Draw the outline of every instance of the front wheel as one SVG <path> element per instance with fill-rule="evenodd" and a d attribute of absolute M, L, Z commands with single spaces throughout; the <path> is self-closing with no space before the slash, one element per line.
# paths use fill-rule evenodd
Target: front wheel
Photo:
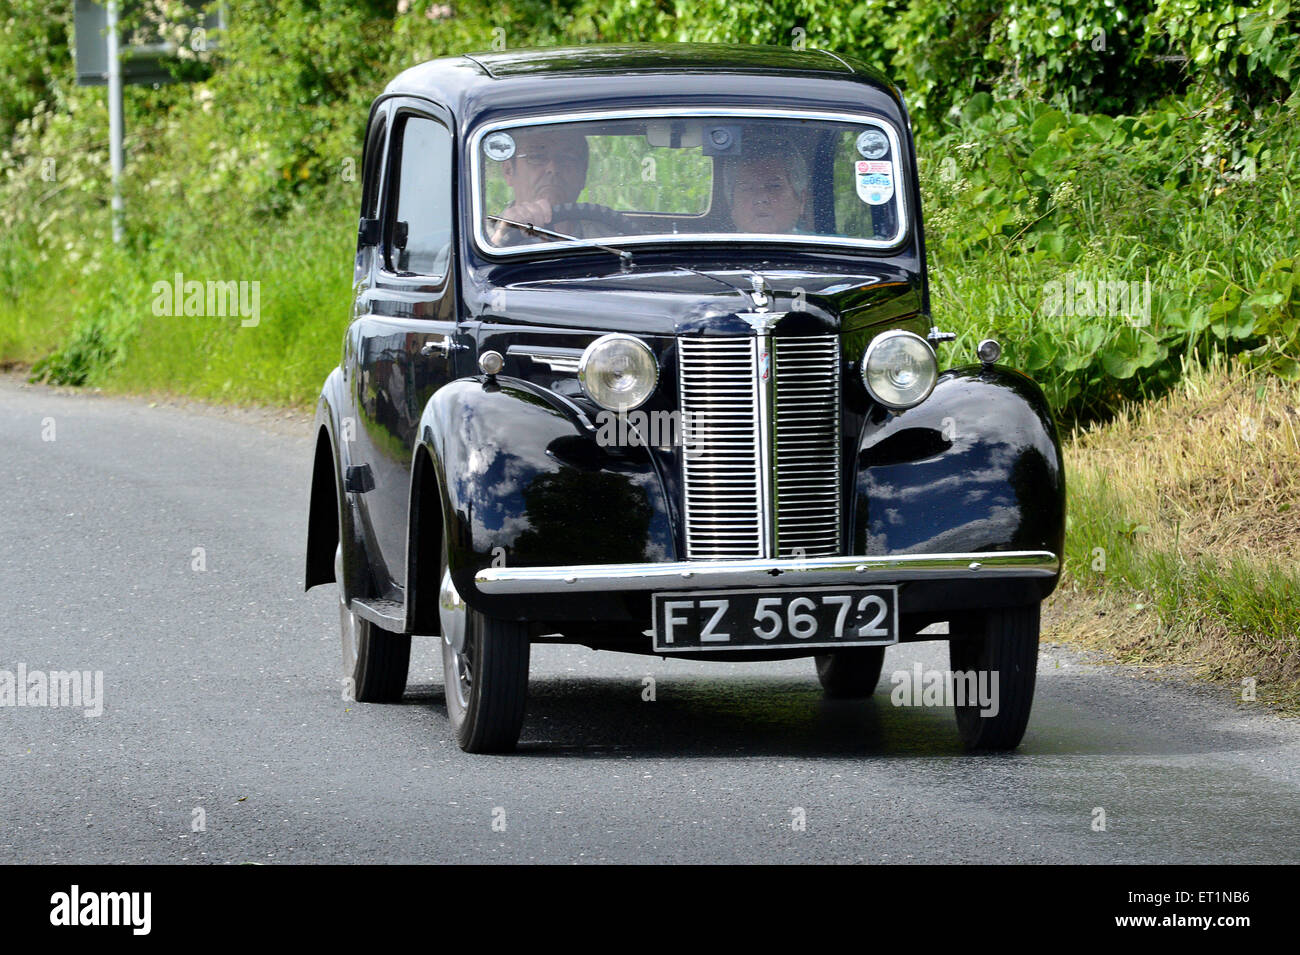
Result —
<path fill-rule="evenodd" d="M 1020 744 L 1027 726 L 1034 694 L 1040 625 L 1040 604 L 992 610 L 985 613 L 981 626 L 971 638 L 950 641 L 950 662 L 955 684 L 959 681 L 966 687 L 955 709 L 959 734 L 965 747 L 972 750 L 1011 750 Z"/>
<path fill-rule="evenodd" d="M 530 652 L 530 643 L 526 624 L 491 618 L 468 607 L 457 592 L 447 568 L 445 542 L 439 608 L 446 705 L 451 726 L 461 748 L 470 753 L 508 752 L 515 748 L 521 731 L 526 707 Z"/>

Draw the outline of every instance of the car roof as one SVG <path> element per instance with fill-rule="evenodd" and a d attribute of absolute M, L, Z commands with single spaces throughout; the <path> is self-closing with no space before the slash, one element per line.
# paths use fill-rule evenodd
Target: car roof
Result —
<path fill-rule="evenodd" d="M 614 44 L 579 47 L 498 52 L 468 55 L 493 78 L 558 73 L 657 72 L 681 70 L 760 71 L 783 70 L 801 72 L 851 74 L 855 71 L 843 58 L 822 50 L 796 51 L 787 47 L 684 43 L 680 44 Z"/>
<path fill-rule="evenodd" d="M 903 109 L 899 91 L 882 74 L 852 57 L 821 50 L 797 50 L 780 46 L 681 43 L 677 44 L 598 44 L 585 46 L 475 53 L 432 60 L 404 71 L 387 86 L 384 96 L 415 95 L 437 102 L 451 110 L 463 127 L 487 112 L 559 110 L 653 105 L 656 97 L 684 97 L 698 101 L 763 103 L 788 108 L 866 107 L 897 116 Z"/>

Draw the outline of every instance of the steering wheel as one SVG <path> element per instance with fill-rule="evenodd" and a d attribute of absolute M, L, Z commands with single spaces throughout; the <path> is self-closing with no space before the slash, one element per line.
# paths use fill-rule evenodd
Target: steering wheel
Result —
<path fill-rule="evenodd" d="M 556 222 L 582 220 L 599 223 L 608 229 L 610 236 L 614 237 L 636 231 L 629 220 L 624 214 L 604 205 L 593 203 L 565 202 L 552 204 L 551 221 L 544 225 L 538 225 L 538 229 L 551 229 Z M 501 246 L 511 246 L 534 241 L 547 241 L 544 235 L 531 235 L 516 227 L 511 227 L 505 234 Z"/>
<path fill-rule="evenodd" d="M 552 223 L 563 221 L 583 220 L 595 222 L 607 226 L 613 237 L 633 231 L 630 220 L 623 214 L 607 206 L 594 203 L 568 202 L 552 205 Z"/>

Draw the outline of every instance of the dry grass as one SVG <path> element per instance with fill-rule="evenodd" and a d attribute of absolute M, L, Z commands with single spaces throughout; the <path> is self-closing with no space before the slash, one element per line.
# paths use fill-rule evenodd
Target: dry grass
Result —
<path fill-rule="evenodd" d="M 1070 517 L 1065 578 L 1049 606 L 1044 623 L 1050 638 L 1108 650 L 1118 661 L 1146 665 L 1190 665 L 1201 675 L 1240 691 L 1242 678 L 1255 678 L 1258 701 L 1275 703 L 1287 712 L 1300 712 L 1300 402 L 1300 385 L 1219 363 L 1207 370 L 1189 369 L 1175 390 L 1160 400 L 1128 409 L 1106 427 L 1072 437 L 1066 448 Z"/>
<path fill-rule="evenodd" d="M 1190 372 L 1176 391 L 1155 402 L 1127 409 L 1102 430 L 1074 437 L 1067 452 L 1075 476 L 1085 481 L 1106 481 L 1143 519 L 1147 547 L 1180 551 L 1187 557 L 1211 556 L 1227 560 L 1247 555 L 1255 559 L 1295 559 L 1300 552 L 1300 386 L 1274 377 L 1219 368 Z"/>

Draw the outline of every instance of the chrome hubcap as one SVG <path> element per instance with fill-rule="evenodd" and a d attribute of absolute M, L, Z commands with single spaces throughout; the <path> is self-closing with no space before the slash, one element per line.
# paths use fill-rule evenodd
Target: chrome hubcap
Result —
<path fill-rule="evenodd" d="M 466 607 L 453 582 L 449 571 L 445 569 L 440 588 L 439 610 L 441 627 L 444 639 L 455 652 L 462 653 L 464 649 L 466 622 Z"/>
<path fill-rule="evenodd" d="M 467 707 L 473 680 L 472 660 L 466 650 L 466 606 L 454 585 L 448 568 L 444 573 L 440 588 L 439 613 L 444 645 L 444 671 L 449 677 L 454 673 L 455 679 L 447 679 L 449 693 L 454 688 L 462 707 Z"/>
<path fill-rule="evenodd" d="M 335 573 L 339 586 L 340 623 L 343 676 L 345 680 L 351 680 L 355 674 L 357 659 L 357 619 L 355 614 L 350 611 L 343 599 L 342 575 L 342 553 L 340 544 L 335 556 Z"/>

